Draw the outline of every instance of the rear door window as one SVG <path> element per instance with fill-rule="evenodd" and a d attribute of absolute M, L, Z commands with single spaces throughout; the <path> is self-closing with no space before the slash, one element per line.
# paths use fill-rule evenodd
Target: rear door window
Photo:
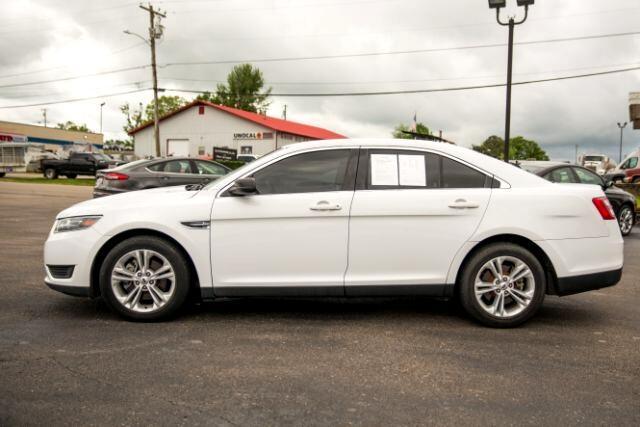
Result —
<path fill-rule="evenodd" d="M 157 172 L 171 173 L 184 174 L 188 174 L 192 173 L 191 165 L 189 160 L 184 159 L 182 160 L 173 160 L 156 164 L 148 167 L 148 169 Z"/>
<path fill-rule="evenodd" d="M 472 168 L 461 163 L 446 157 L 442 157 L 442 188 L 481 188 L 485 187 L 486 175 Z"/>
<path fill-rule="evenodd" d="M 544 176 L 544 178 L 552 182 L 557 183 L 578 183 L 578 182 L 573 173 L 570 167 L 563 167 L 555 169 Z"/>

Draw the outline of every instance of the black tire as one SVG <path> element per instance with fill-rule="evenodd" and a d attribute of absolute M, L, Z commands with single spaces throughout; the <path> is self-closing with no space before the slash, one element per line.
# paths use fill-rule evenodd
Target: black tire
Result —
<path fill-rule="evenodd" d="M 4 172 L 0 172 L 0 178 L 1 178 L 5 177 L 6 173 Z"/>
<path fill-rule="evenodd" d="M 640 176 L 636 176 L 634 177 L 633 177 L 631 181 L 632 183 L 636 184 L 640 183 Z"/>
<path fill-rule="evenodd" d="M 527 249 L 512 243 L 494 243 L 480 249 L 469 260 L 464 267 L 458 286 L 460 302 L 467 313 L 477 321 L 487 326 L 501 328 L 515 327 L 527 321 L 538 311 L 544 299 L 546 290 L 546 277 L 540 261 Z M 491 314 L 481 306 L 476 297 L 474 284 L 476 277 L 485 264 L 496 257 L 514 257 L 525 263 L 529 268 L 534 279 L 533 294 L 529 303 L 521 312 L 512 316 L 502 317 Z M 512 297 L 507 296 L 509 303 L 515 303 Z"/>
<path fill-rule="evenodd" d="M 58 172 L 53 168 L 46 168 L 44 171 L 44 177 L 48 179 L 57 179 L 58 177 Z"/>
<path fill-rule="evenodd" d="M 619 211 L 617 217 L 618 222 L 622 236 L 628 236 L 631 232 L 635 223 L 635 213 L 633 209 L 630 205 L 626 204 L 621 206 Z M 630 227 L 623 226 L 622 222 L 622 218 L 627 214 L 631 216 L 632 223 Z"/>
<path fill-rule="evenodd" d="M 77 174 L 66 174 L 66 177 L 70 179 L 75 179 L 77 176 Z"/>
<path fill-rule="evenodd" d="M 163 239 L 152 236 L 139 236 L 130 238 L 116 245 L 106 256 L 101 266 L 99 275 L 101 295 L 110 308 L 128 320 L 139 321 L 154 321 L 167 319 L 175 315 L 183 306 L 189 293 L 190 285 L 190 270 L 188 264 L 180 250 L 173 244 Z M 119 259 L 132 251 L 143 249 L 154 251 L 165 257 L 173 269 L 175 274 L 174 289 L 173 293 L 164 305 L 154 311 L 148 312 L 139 312 L 124 306 L 117 298 L 111 285 L 111 273 Z"/>

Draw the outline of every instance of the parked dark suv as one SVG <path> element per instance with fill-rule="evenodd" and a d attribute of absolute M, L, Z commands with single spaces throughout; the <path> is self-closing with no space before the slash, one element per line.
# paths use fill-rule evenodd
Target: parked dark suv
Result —
<path fill-rule="evenodd" d="M 216 162 L 191 158 L 165 158 L 163 159 L 139 160 L 113 169 L 103 170 L 98 172 L 93 194 L 94 198 L 131 191 L 161 187 L 196 184 L 205 184 L 227 174 L 231 169 Z"/>
<path fill-rule="evenodd" d="M 627 236 L 631 231 L 635 223 L 636 213 L 636 198 L 631 194 L 623 190 L 612 185 L 612 182 L 604 179 L 592 171 L 582 167 L 561 162 L 539 161 L 523 161 L 515 163 L 521 168 L 537 175 L 552 182 L 561 183 L 577 183 L 598 185 L 602 187 L 616 214 L 622 235 Z"/>

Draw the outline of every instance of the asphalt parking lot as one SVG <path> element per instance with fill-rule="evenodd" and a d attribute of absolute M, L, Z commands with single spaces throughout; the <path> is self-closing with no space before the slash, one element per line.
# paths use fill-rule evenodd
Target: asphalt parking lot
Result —
<path fill-rule="evenodd" d="M 480 327 L 464 317 L 453 302 L 414 298 L 334 300 L 238 299 L 196 306 L 174 322 L 150 324 L 131 323 L 120 320 L 99 301 L 79 299 L 52 292 L 42 282 L 42 247 L 57 211 L 90 196 L 91 187 L 0 183 L 0 425 L 48 424 L 53 425 L 385 425 L 457 424 L 468 425 L 640 425 L 640 228 L 627 237 L 623 281 L 615 287 L 571 297 L 548 297 L 538 316 L 520 329 L 497 330 Z"/>

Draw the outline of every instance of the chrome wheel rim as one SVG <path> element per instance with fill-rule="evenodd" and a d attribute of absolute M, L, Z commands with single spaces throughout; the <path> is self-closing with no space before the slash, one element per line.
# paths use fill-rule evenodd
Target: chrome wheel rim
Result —
<path fill-rule="evenodd" d="M 156 251 L 145 249 L 138 249 L 127 253 L 118 259 L 111 273 L 111 287 L 116 298 L 121 305 L 130 310 L 140 313 L 147 313 L 157 311 L 167 304 L 175 292 L 175 273 L 173 267 L 165 257 Z"/>
<path fill-rule="evenodd" d="M 633 226 L 633 214 L 630 208 L 624 208 L 620 214 L 619 223 L 620 228 L 623 234 L 626 234 L 630 232 Z"/>
<path fill-rule="evenodd" d="M 530 267 L 524 262 L 518 258 L 510 256 L 495 257 L 484 264 L 479 270 L 476 276 L 474 285 L 475 297 L 481 308 L 490 315 L 501 318 L 509 318 L 519 315 L 528 307 L 533 299 L 535 291 L 535 280 Z"/>

